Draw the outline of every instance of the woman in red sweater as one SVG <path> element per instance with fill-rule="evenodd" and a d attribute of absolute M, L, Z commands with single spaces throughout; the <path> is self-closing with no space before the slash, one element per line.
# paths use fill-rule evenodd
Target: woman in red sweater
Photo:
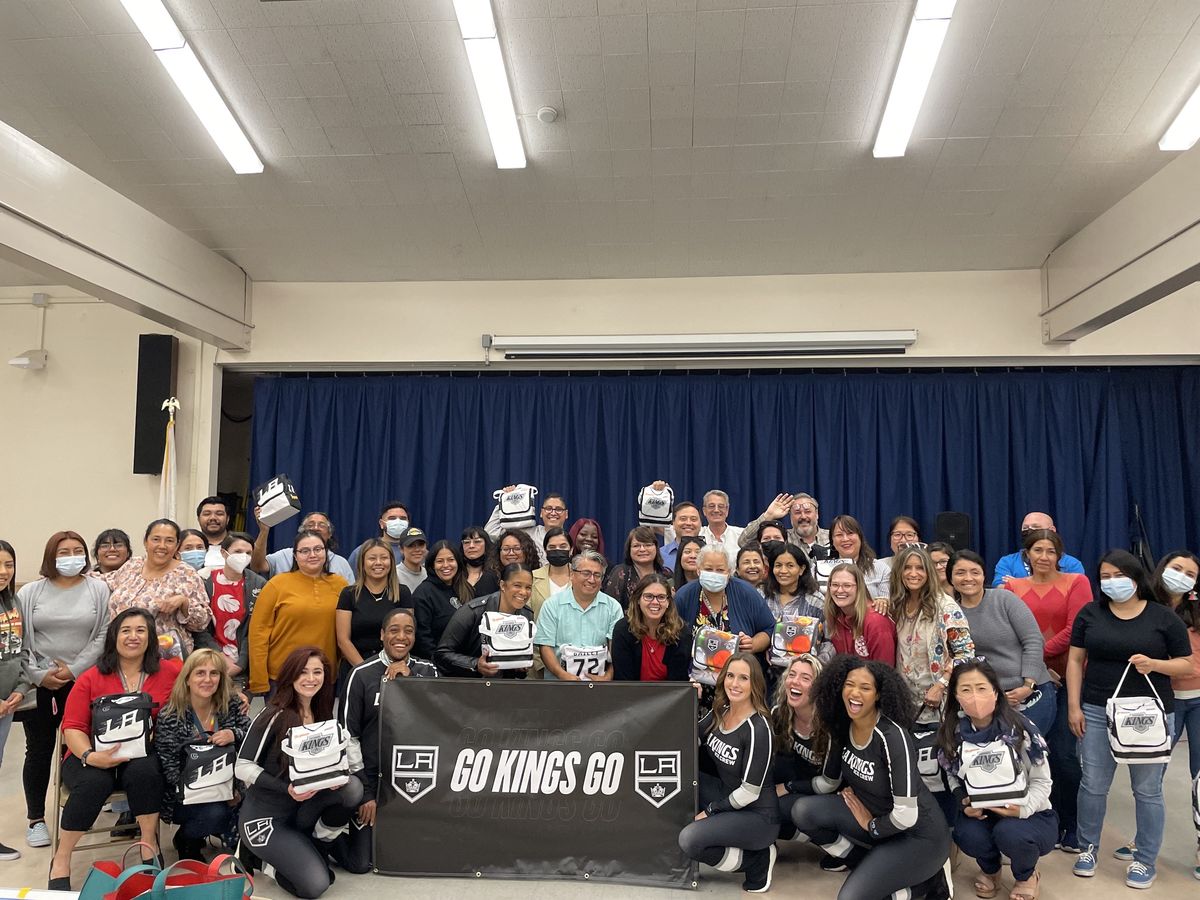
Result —
<path fill-rule="evenodd" d="M 892 620 L 876 611 L 872 605 L 864 577 L 856 565 L 842 563 L 832 568 L 827 585 L 825 608 L 825 624 L 827 635 L 837 652 L 882 662 L 889 666 L 894 666 L 896 657 L 896 628 Z"/>
<path fill-rule="evenodd" d="M 1061 833 L 1058 847 L 1065 852 L 1078 854 L 1082 851 L 1076 836 L 1076 803 L 1081 776 L 1077 740 L 1068 728 L 1067 699 L 1064 678 L 1072 628 L 1077 612 L 1093 600 L 1092 588 L 1085 575 L 1060 572 L 1057 566 L 1065 551 L 1058 533 L 1047 529 L 1035 529 L 1024 535 L 1023 547 L 1031 574 L 1026 578 L 1006 579 L 1004 586 L 1023 600 L 1033 613 L 1045 640 L 1044 660 L 1058 688 L 1056 720 L 1045 736 L 1050 752 L 1050 764 L 1053 781 L 1051 803 L 1059 815 Z"/>
<path fill-rule="evenodd" d="M 91 828 L 109 795 L 115 790 L 124 790 L 144 842 L 155 849 L 159 866 L 163 861 L 158 849 L 157 835 L 163 788 L 157 755 L 150 751 L 150 732 L 155 718 L 168 699 L 181 666 L 178 659 L 162 660 L 153 615 L 142 607 L 131 607 L 118 614 L 108 626 L 103 652 L 97 664 L 80 675 L 66 703 L 62 724 L 67 751 L 62 763 L 62 778 L 72 792 L 62 812 L 59 848 L 51 861 L 48 889 L 70 891 L 71 853 L 87 829 Z M 104 723 L 103 731 L 117 727 L 137 731 L 137 722 L 147 720 L 145 736 L 97 750 L 93 708 L 94 700 L 115 695 L 130 698 L 127 704 L 116 703 L 118 719 Z"/>

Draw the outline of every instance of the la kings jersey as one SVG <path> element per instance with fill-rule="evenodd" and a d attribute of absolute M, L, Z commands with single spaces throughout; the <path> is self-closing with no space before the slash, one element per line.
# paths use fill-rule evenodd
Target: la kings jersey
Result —
<path fill-rule="evenodd" d="M 712 727 L 714 714 L 711 710 L 697 723 L 698 738 L 702 751 L 717 774 L 728 796 L 709 804 L 708 813 L 713 814 L 738 809 L 750 810 L 765 816 L 771 821 L 778 820 L 778 802 L 772 785 L 768 783 L 773 757 L 773 745 L 770 725 L 763 715 L 755 712 L 734 729 L 728 732 Z"/>
<path fill-rule="evenodd" d="M 927 792 L 917 768 L 917 758 L 911 736 L 890 719 L 881 715 L 866 746 L 859 749 L 848 737 L 844 742 L 837 736 L 831 736 L 830 746 L 821 774 L 814 781 L 814 788 L 821 793 L 833 793 L 841 784 L 849 785 L 873 817 L 867 830 L 875 838 L 890 837 L 916 824 L 920 792 Z"/>
<path fill-rule="evenodd" d="M 789 744 L 779 748 L 774 765 L 774 782 L 786 784 L 789 790 L 795 792 L 799 790 L 798 783 L 802 782 L 807 783 L 821 773 L 822 761 L 815 748 L 815 733 L 804 737 L 793 729 L 790 732 Z"/>
<path fill-rule="evenodd" d="M 379 775 L 379 736 L 378 715 L 382 679 L 391 661 L 384 650 L 377 655 L 351 670 L 344 687 L 338 715 L 339 720 L 350 736 L 350 770 L 363 782 L 365 799 L 376 798 Z M 439 672 L 432 663 L 410 656 L 408 662 L 411 677 L 439 677 Z"/>

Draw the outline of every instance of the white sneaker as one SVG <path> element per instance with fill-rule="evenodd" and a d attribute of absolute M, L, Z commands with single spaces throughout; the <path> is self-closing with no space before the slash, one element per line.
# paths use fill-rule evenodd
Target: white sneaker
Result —
<path fill-rule="evenodd" d="M 26 837 L 27 844 L 31 847 L 38 848 L 50 846 L 51 841 L 47 826 L 43 820 L 27 826 Z"/>

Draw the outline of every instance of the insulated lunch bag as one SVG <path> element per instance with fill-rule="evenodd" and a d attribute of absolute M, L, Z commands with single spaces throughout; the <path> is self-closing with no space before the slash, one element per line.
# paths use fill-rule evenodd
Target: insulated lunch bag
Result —
<path fill-rule="evenodd" d="M 705 685 L 715 685 L 720 671 L 731 656 L 737 652 L 738 639 L 736 634 L 719 630 L 710 626 L 705 626 L 697 629 L 695 633 L 689 674 L 692 680 Z"/>
<path fill-rule="evenodd" d="M 664 527 L 672 524 L 672 509 L 674 505 L 674 494 L 672 488 L 667 484 L 660 492 L 649 485 L 642 488 L 638 496 L 638 514 L 639 526 Z"/>
<path fill-rule="evenodd" d="M 529 484 L 516 484 L 511 491 L 497 491 L 492 495 L 497 501 L 500 515 L 499 524 L 505 528 L 527 528 L 535 525 L 535 500 L 539 489 Z"/>
<path fill-rule="evenodd" d="M 234 795 L 234 768 L 237 748 L 232 744 L 225 746 L 218 746 L 208 743 L 193 743 L 182 746 L 181 774 L 183 805 L 231 801 Z"/>
<path fill-rule="evenodd" d="M 999 807 L 1022 800 L 1026 795 L 1028 786 L 1025 772 L 1013 747 L 998 739 L 982 744 L 977 744 L 965 741 L 961 744 L 959 776 L 968 794 L 973 808 Z"/>
<path fill-rule="evenodd" d="M 1120 697 L 1120 691 L 1132 665 L 1130 662 L 1126 667 L 1112 697 L 1106 703 L 1106 715 L 1111 753 L 1116 762 L 1128 764 L 1160 764 L 1169 762 L 1172 748 L 1171 736 L 1167 728 L 1165 710 L 1157 691 L 1148 676 L 1142 676 L 1149 684 L 1153 696 Z"/>
<path fill-rule="evenodd" d="M 484 613 L 479 625 L 482 646 L 487 648 L 487 661 L 498 666 L 501 670 L 514 669 L 527 669 L 533 665 L 535 623 L 529 618 L 519 614 L 507 614 L 496 611 Z"/>
<path fill-rule="evenodd" d="M 111 751 L 116 759 L 131 760 L 148 756 L 152 730 L 152 717 L 153 699 L 143 691 L 99 696 L 92 703 L 92 723 L 93 743 L 96 751 Z"/>
<path fill-rule="evenodd" d="M 778 622 L 772 633 L 768 654 L 768 661 L 772 666 L 786 667 L 797 657 L 805 653 L 811 653 L 817 642 L 820 623 L 816 618 L 804 616 L 795 616 Z"/>
<path fill-rule="evenodd" d="M 335 719 L 290 728 L 282 744 L 282 750 L 290 758 L 289 779 L 298 791 L 309 791 L 343 786 L 349 779 L 348 736 Z"/>

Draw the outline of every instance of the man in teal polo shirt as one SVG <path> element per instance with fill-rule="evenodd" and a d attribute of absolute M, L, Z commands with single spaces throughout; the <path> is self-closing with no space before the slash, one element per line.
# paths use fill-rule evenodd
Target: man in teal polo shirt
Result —
<path fill-rule="evenodd" d="M 600 590 L 606 562 L 598 552 L 587 550 L 576 555 L 571 563 L 571 587 L 548 597 L 538 615 L 535 642 L 539 647 L 547 679 L 575 681 L 610 681 L 612 677 L 610 644 L 613 627 L 624 614 L 618 602 Z"/>

